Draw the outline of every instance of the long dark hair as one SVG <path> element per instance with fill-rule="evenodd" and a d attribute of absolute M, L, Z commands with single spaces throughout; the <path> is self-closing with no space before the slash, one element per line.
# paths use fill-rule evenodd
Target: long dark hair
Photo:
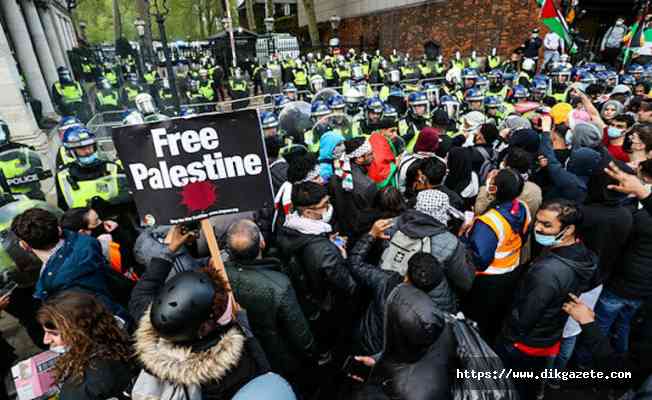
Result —
<path fill-rule="evenodd" d="M 127 333 L 121 328 L 113 315 L 92 295 L 78 292 L 65 292 L 48 301 L 40 308 L 37 314 L 37 321 L 47 329 L 58 331 L 64 342 L 70 348 L 57 361 L 55 367 L 55 379 L 60 383 L 71 378 L 75 383 L 81 383 L 90 364 L 93 359 L 107 359 L 127 362 L 133 354 Z"/>

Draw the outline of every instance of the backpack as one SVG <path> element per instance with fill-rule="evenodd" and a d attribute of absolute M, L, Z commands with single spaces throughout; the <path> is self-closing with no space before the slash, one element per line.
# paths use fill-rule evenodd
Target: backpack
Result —
<path fill-rule="evenodd" d="M 431 242 L 430 237 L 418 238 L 411 238 L 400 231 L 396 231 L 390 240 L 389 245 L 384 251 L 381 257 L 381 269 L 397 272 L 403 276 L 406 274 L 408 267 L 408 261 L 415 253 L 422 252 L 431 253 Z"/>
<path fill-rule="evenodd" d="M 483 146 L 478 146 L 474 148 L 480 153 L 484 160 L 480 168 L 478 175 L 480 179 L 480 184 L 482 185 L 486 183 L 486 179 L 489 173 L 493 170 L 498 168 L 498 164 L 497 159 L 495 152 L 491 155 Z"/>
<path fill-rule="evenodd" d="M 504 363 L 479 334 L 476 322 L 466 319 L 462 312 L 455 315 L 447 314 L 443 315 L 444 320 L 451 326 L 457 344 L 456 355 L 458 363 L 458 370 L 486 372 L 504 371 Z M 451 386 L 452 400 L 482 400 L 486 399 L 499 400 L 518 400 L 519 398 L 512 381 L 509 377 L 498 377 L 478 379 L 454 379 Z"/>

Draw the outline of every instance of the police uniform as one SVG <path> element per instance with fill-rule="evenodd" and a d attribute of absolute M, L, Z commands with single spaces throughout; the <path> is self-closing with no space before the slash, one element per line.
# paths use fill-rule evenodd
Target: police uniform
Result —
<path fill-rule="evenodd" d="M 96 93 L 96 111 L 101 112 L 116 111 L 121 109 L 120 102 L 120 97 L 118 91 L 114 89 L 102 89 Z"/>
<path fill-rule="evenodd" d="M 75 162 L 63 168 L 57 172 L 56 177 L 57 200 L 59 208 L 66 210 L 70 208 L 83 207 L 87 207 L 93 198 L 98 197 L 108 202 L 114 202 L 124 197 L 129 197 L 126 191 L 126 179 L 121 167 L 115 163 L 107 161 L 100 161 L 97 166 L 87 167 L 83 167 Z"/>
<path fill-rule="evenodd" d="M 10 179 L 23 176 L 33 172 L 37 169 L 43 168 L 40 158 L 32 156 L 37 154 L 30 147 L 16 143 L 9 143 L 0 147 L 0 167 L 6 179 Z M 39 181 L 18 186 L 11 186 L 12 193 L 23 194 L 33 199 L 45 200 L 45 196 L 41 190 Z"/>
<path fill-rule="evenodd" d="M 62 83 L 59 81 L 53 84 L 53 97 L 62 116 L 76 116 L 80 117 L 79 113 L 82 113 L 84 93 L 83 89 L 80 83 L 76 81 L 73 81 L 69 83 Z"/>
<path fill-rule="evenodd" d="M 130 82 L 126 82 L 122 89 L 122 101 L 127 107 L 131 109 L 136 107 L 135 103 L 135 99 L 138 94 L 144 93 L 144 89 L 140 85 L 134 84 Z"/>

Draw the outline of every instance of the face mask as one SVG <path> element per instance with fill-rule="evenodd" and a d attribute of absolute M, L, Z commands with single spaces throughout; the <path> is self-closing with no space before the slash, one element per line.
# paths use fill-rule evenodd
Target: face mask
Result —
<path fill-rule="evenodd" d="M 608 137 L 611 138 L 618 138 L 622 136 L 623 132 L 621 129 L 613 127 L 608 127 Z"/>
<path fill-rule="evenodd" d="M 329 204 L 325 213 L 323 214 L 322 215 L 322 222 L 329 223 L 330 223 L 331 220 L 333 215 L 334 210 L 332 206 L 332 205 Z"/>
<path fill-rule="evenodd" d="M 98 161 L 98 156 L 96 152 L 88 156 L 83 157 L 79 157 L 77 158 L 80 164 L 88 166 L 93 164 Z"/>
<path fill-rule="evenodd" d="M 541 234 L 535 231 L 535 238 L 536 242 L 545 247 L 551 247 L 559 244 L 564 233 L 563 229 L 559 234 L 555 235 L 549 235 Z"/>
<path fill-rule="evenodd" d="M 70 349 L 66 346 L 51 346 L 49 350 L 55 353 L 60 355 L 65 353 Z"/>

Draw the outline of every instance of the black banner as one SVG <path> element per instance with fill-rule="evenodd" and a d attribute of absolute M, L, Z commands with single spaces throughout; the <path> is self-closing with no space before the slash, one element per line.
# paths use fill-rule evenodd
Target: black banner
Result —
<path fill-rule="evenodd" d="M 118 155 L 123 164 L 141 218 L 147 222 L 165 225 L 199 220 L 217 215 L 250 211 L 269 206 L 273 203 L 272 187 L 263 138 L 257 113 L 254 109 L 237 112 L 205 115 L 187 119 L 179 118 L 143 125 L 132 125 L 113 129 L 113 138 Z"/>

